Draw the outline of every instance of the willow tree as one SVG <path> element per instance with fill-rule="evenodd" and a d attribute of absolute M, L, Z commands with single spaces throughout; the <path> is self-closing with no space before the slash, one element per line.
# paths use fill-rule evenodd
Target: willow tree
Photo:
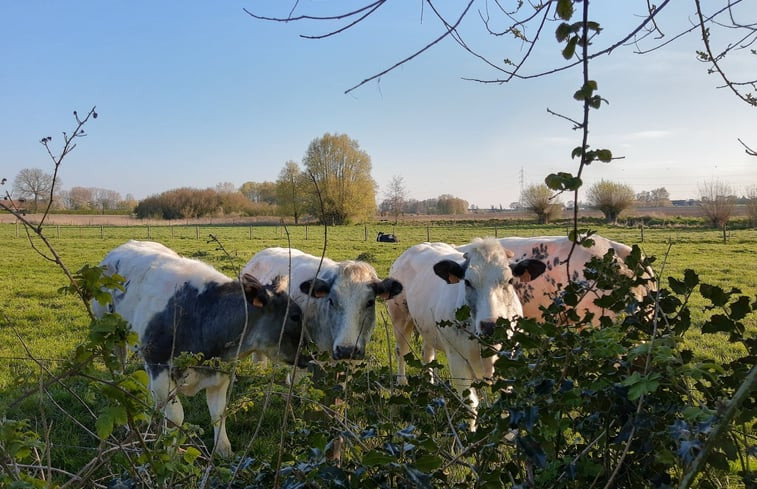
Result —
<path fill-rule="evenodd" d="M 305 194 L 310 183 L 307 175 L 303 173 L 298 164 L 293 161 L 287 161 L 279 174 L 276 184 L 276 195 L 280 216 L 293 216 L 295 224 L 298 224 L 303 212 Z"/>
<path fill-rule="evenodd" d="M 521 194 L 521 200 L 525 208 L 535 213 L 537 216 L 539 224 L 549 224 L 552 219 L 560 214 L 563 205 L 557 199 L 552 191 L 544 184 L 538 185 L 532 185 L 524 189 Z"/>
<path fill-rule="evenodd" d="M 371 160 L 369 155 L 359 147 L 358 142 L 344 134 L 332 134 L 326 133 L 323 137 L 314 139 L 310 144 L 303 159 L 304 166 L 313 183 L 308 194 L 306 205 L 307 210 L 318 217 L 324 223 L 337 225 L 365 219 L 374 215 L 376 210 L 376 184 L 371 175 Z"/>
<path fill-rule="evenodd" d="M 629 186 L 625 184 L 605 180 L 601 180 L 588 188 L 587 193 L 587 198 L 591 204 L 600 210 L 604 215 L 608 223 L 616 224 L 620 213 L 633 205 L 635 197 L 633 189 Z"/>

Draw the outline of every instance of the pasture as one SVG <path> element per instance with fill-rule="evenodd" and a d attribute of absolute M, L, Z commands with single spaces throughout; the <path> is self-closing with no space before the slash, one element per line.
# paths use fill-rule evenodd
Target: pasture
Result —
<path fill-rule="evenodd" d="M 73 474 L 94 455 L 100 441 L 84 428 L 94 422 L 85 412 L 98 406 L 98 391 L 79 379 L 64 379 L 57 387 L 50 380 L 50 372 L 56 372 L 87 335 L 89 320 L 77 297 L 57 292 L 68 283 L 58 266 L 32 250 L 24 232 L 14 225 L 0 223 L 0 417 L 45 419 L 51 435 L 53 465 Z M 233 277 L 253 254 L 269 246 L 290 246 L 319 256 L 325 248 L 326 256 L 338 260 L 359 258 L 370 262 L 384 279 L 394 259 L 409 246 L 428 240 L 462 244 L 474 237 L 566 235 L 566 227 L 470 223 L 398 225 L 375 224 L 338 227 L 302 226 L 49 226 L 44 232 L 71 273 L 87 264 L 96 265 L 107 252 L 129 239 L 148 239 L 160 242 L 185 256 L 200 259 Z M 643 244 L 639 228 L 592 226 L 601 235 L 629 245 L 638 244 L 646 255 L 656 255 L 655 270 L 665 287 L 669 276 L 681 278 L 685 269 L 696 269 L 701 281 L 728 289 L 735 286 L 753 299 L 757 293 L 757 230 L 731 230 L 727 244 L 723 243 L 721 231 L 691 228 L 645 229 Z M 251 456 L 272 460 L 281 435 L 283 396 L 264 397 L 263 391 L 286 392 L 280 367 L 255 365 L 248 360 L 242 365 L 232 398 L 237 400 L 228 424 L 233 446 L 247 446 Z M 393 385 L 389 367 L 397 367 L 393 356 L 394 344 L 388 317 L 382 304 L 377 306 L 377 327 L 367 351 L 366 368 L 384 387 Z M 685 344 L 699 356 L 722 364 L 743 353 L 737 345 L 729 344 L 723 336 L 689 332 Z M 187 421 L 194 424 L 207 427 L 207 412 L 199 399 L 187 403 Z M 703 298 L 692 297 L 693 324 L 701 323 L 705 314 Z M 400 243 L 376 243 L 377 231 L 397 234 Z M 757 319 L 752 315 L 745 320 L 748 336 L 757 336 Z M 51 386 L 47 395 L 40 394 L 14 402 L 43 384 Z M 310 392 L 312 403 L 329 397 L 315 384 Z M 303 429 L 307 422 L 294 415 L 288 430 Z M 371 406 L 355 406 L 351 416 L 363 416 Z M 385 407 L 387 400 L 377 399 L 376 410 Z M 207 431 L 202 435 L 207 446 L 213 446 Z M 42 243 L 34 239 L 35 246 L 47 253 Z M 139 369 L 136 361 L 130 368 Z"/>

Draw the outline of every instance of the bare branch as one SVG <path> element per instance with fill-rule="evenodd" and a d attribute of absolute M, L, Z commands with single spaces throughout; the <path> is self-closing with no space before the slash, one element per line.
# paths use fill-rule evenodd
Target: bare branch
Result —
<path fill-rule="evenodd" d="M 757 151 L 754 150 L 743 142 L 740 138 L 736 139 L 744 146 L 746 154 L 757 157 Z"/>

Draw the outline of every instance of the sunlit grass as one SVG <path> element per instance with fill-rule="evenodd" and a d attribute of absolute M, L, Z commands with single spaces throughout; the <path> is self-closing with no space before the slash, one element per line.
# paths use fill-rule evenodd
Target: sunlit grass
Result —
<path fill-rule="evenodd" d="M 69 270 L 74 272 L 84 265 L 98 263 L 107 252 L 129 239 L 152 239 L 163 243 L 181 254 L 208 262 L 233 277 L 254 253 L 271 246 L 292 246 L 314 254 L 322 253 L 325 235 L 327 256 L 338 260 L 368 257 L 380 276 L 385 277 L 392 263 L 407 247 L 426 240 L 464 243 L 477 236 L 517 236 L 566 235 L 566 226 L 532 226 L 476 225 L 467 223 L 455 225 L 361 225 L 330 228 L 324 233 L 323 227 L 243 226 L 198 227 L 194 226 L 109 228 L 68 226 L 50 227 L 46 233 Z M 15 237 L 15 225 L 0 225 L 0 271 L 0 414 L 19 396 L 36 388 L 40 380 L 40 368 L 30 355 L 54 372 L 86 336 L 89 319 L 78 297 L 57 292 L 68 281 L 59 268 L 32 250 L 25 236 Z M 657 257 L 655 267 L 665 288 L 668 276 L 681 277 L 686 268 L 697 270 L 701 281 L 725 288 L 737 287 L 753 298 L 757 293 L 757 230 L 732 230 L 728 244 L 723 242 L 719 231 L 696 229 L 646 229 L 644 242 L 640 243 L 639 228 L 599 227 L 599 234 L 629 244 L 639 243 L 645 253 Z M 259 437 L 251 442 L 250 453 L 256 456 L 270 456 L 271 447 L 277 443 L 284 406 L 282 372 L 275 373 L 273 393 L 266 406 L 264 398 L 276 367 L 254 365 L 247 359 L 242 364 L 233 398 L 240 406 L 229 419 L 229 434 L 235 448 L 241 448 L 260 425 Z M 66 446 L 86 448 L 62 448 L 54 453 L 63 466 L 73 466 L 85 459 L 98 441 L 70 422 L 68 415 L 47 404 L 47 413 L 55 424 L 56 436 L 66 438 Z M 393 332 L 384 305 L 377 306 L 378 323 L 367 353 L 369 365 L 396 367 Z M 694 327 L 686 336 L 685 346 L 700 355 L 724 364 L 740 353 L 740 346 L 729 344 L 724 336 L 699 334 Z M 204 428 L 203 440 L 211 446 L 212 434 L 203 395 L 184 402 L 188 422 Z M 57 402 L 86 419 L 85 409 L 65 388 L 54 389 Z M 31 398 L 14 406 L 8 416 L 32 416 L 39 408 L 39 402 Z M 707 316 L 705 300 L 695 295 L 692 300 L 692 317 L 695 324 L 701 324 Z M 85 382 L 68 380 L 69 384 L 94 406 L 99 402 Z M 375 238 L 377 230 L 398 234 L 401 243 L 376 243 Z M 747 320 L 748 334 L 757 335 L 757 319 Z M 137 361 L 130 368 L 141 368 Z M 382 379 L 388 386 L 392 379 Z"/>

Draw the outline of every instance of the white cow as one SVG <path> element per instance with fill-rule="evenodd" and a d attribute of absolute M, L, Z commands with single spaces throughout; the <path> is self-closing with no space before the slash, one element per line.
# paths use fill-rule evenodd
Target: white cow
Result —
<path fill-rule="evenodd" d="M 475 413 L 479 401 L 476 392 L 471 386 L 473 380 L 492 377 L 495 357 L 482 358 L 479 342 L 470 336 L 491 334 L 498 318 L 512 319 L 524 315 L 513 284 L 517 281 L 526 281 L 537 277 L 546 267 L 538 260 L 525 260 L 517 264 L 511 264 L 512 253 L 492 239 L 475 239 L 465 253 L 446 243 L 423 243 L 409 248 L 391 265 L 390 276 L 400 281 L 404 287 L 403 292 L 386 303 L 393 323 L 397 345 L 399 382 L 406 382 L 404 357 L 410 350 L 410 338 L 414 327 L 423 338 L 423 360 L 426 364 L 434 359 L 436 350 L 444 350 L 447 356 L 452 383 L 459 393 L 470 389 L 471 410 Z M 471 330 L 461 330 L 455 327 L 438 327 L 439 321 L 453 321 L 457 310 L 464 305 L 469 306 L 471 311 Z"/>
<path fill-rule="evenodd" d="M 268 248 L 257 253 L 243 268 L 243 272 L 252 274 L 262 280 L 281 275 L 286 276 L 291 272 L 291 296 L 303 310 L 303 326 L 309 338 L 320 351 L 329 352 L 334 359 L 361 359 L 365 357 L 366 346 L 375 328 L 375 298 L 389 299 L 402 291 L 401 282 L 391 278 L 380 280 L 371 264 L 359 261 L 348 261 L 336 262 L 330 259 L 313 256 L 296 249 L 284 248 Z"/>
<path fill-rule="evenodd" d="M 272 285 L 263 285 L 251 275 L 243 275 L 241 280 L 233 280 L 205 263 L 182 257 L 159 243 L 130 241 L 111 251 L 101 263 L 107 275 L 117 274 L 125 279 L 124 290 L 110 290 L 114 302 L 106 306 L 93 301 L 92 310 L 98 318 L 109 312 L 119 313 L 139 336 L 139 351 L 144 359 L 150 382 L 150 388 L 158 408 L 163 408 L 167 419 L 179 426 L 183 423 L 184 412 L 176 393 L 180 392 L 191 396 L 204 389 L 214 429 L 216 451 L 223 456 L 231 455 L 231 447 L 225 427 L 225 410 L 230 379 L 226 372 L 197 368 L 176 371 L 172 367 L 172 358 L 183 352 L 202 353 L 205 359 L 217 358 L 227 362 L 255 351 L 291 364 L 295 361 L 301 336 L 301 310 L 284 291 L 286 287 L 285 280 L 274 280 Z M 301 354 L 298 364 L 305 367 L 307 359 Z"/>
<path fill-rule="evenodd" d="M 496 241 L 514 253 L 512 260 L 516 263 L 524 259 L 536 259 L 546 264 L 547 269 L 540 277 L 527 283 L 522 282 L 516 283 L 516 290 L 523 308 L 524 317 L 544 319 L 540 307 L 548 307 L 569 282 L 568 277 L 568 269 L 565 264 L 572 246 L 572 241 L 566 236 L 542 236 L 538 237 L 517 237 L 501 238 Z M 585 281 L 584 273 L 585 265 L 594 257 L 603 257 L 609 250 L 613 249 L 622 274 L 630 275 L 631 271 L 623 262 L 631 254 L 632 247 L 616 242 L 595 234 L 591 236 L 594 244 L 589 248 L 577 245 L 570 256 L 569 271 L 573 282 Z M 594 324 L 598 324 L 599 317 L 603 314 L 613 317 L 612 313 L 594 304 L 594 300 L 605 292 L 596 289 L 582 297 L 575 309 L 581 318 L 588 311 L 592 312 Z M 643 287 L 638 287 L 633 290 L 638 300 L 646 293 Z M 458 249 L 464 252 L 472 245 L 459 246 Z M 652 270 L 647 270 L 645 274 L 647 278 L 653 277 Z"/>

